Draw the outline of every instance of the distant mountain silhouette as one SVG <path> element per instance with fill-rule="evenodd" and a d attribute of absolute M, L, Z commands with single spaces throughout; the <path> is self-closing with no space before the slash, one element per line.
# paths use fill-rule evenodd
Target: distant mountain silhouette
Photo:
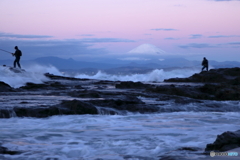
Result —
<path fill-rule="evenodd" d="M 104 63 L 98 62 L 92 62 L 80 61 L 76 61 L 71 58 L 67 59 L 63 59 L 58 57 L 54 57 L 50 56 L 52 57 L 43 57 L 35 59 L 34 62 L 35 62 L 42 65 L 52 65 L 58 68 L 59 69 L 75 69 L 90 68 L 94 68 L 103 69 L 115 67 L 113 64 Z"/>
<path fill-rule="evenodd" d="M 201 68 L 201 61 L 193 61 L 187 60 L 183 58 L 170 58 L 162 60 L 154 59 L 147 61 L 124 61 L 115 59 L 104 61 L 94 62 L 78 61 L 71 59 L 73 58 L 66 59 L 55 57 L 50 56 L 48 57 L 43 57 L 32 60 L 22 60 L 21 63 L 24 67 L 30 64 L 38 64 L 47 66 L 50 65 L 54 66 L 60 70 L 65 69 L 75 70 L 90 69 L 102 69 L 106 70 L 107 69 L 122 68 L 126 67 L 133 68 L 137 67 L 141 68 L 150 69 L 154 69 L 175 68 L 185 68 L 183 67 Z M 214 67 L 215 68 L 225 68 L 240 67 L 240 62 L 234 61 L 229 61 L 221 62 L 213 61 L 209 61 L 210 66 Z M 0 60 L 0 64 L 3 65 L 13 66 L 13 60 Z"/>

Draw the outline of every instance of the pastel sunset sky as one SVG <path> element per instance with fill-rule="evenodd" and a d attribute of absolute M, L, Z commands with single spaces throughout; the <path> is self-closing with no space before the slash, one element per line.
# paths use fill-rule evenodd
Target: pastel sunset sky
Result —
<path fill-rule="evenodd" d="M 78 60 L 90 60 L 109 57 L 136 57 L 141 55 L 132 55 L 128 52 L 134 48 L 142 44 L 152 44 L 165 51 L 165 53 L 159 55 L 159 59 L 165 56 L 181 56 L 188 59 L 199 60 L 201 61 L 203 56 L 211 60 L 224 61 L 240 61 L 240 0 L 0 0 L 0 49 L 7 50 L 13 52 L 16 45 L 22 50 L 24 59 L 29 59 L 47 56 L 57 56 L 63 58 L 72 58 Z M 0 51 L 1 59 L 6 59 L 10 58 L 8 54 Z"/>

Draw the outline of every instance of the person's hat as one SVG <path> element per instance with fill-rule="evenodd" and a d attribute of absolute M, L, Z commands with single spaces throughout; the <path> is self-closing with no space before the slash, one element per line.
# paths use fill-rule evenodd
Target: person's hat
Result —
<path fill-rule="evenodd" d="M 18 46 L 15 46 L 15 49 L 18 49 Z"/>

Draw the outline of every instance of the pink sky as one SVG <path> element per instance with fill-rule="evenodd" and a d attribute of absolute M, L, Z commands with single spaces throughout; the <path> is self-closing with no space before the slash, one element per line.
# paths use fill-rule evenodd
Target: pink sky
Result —
<path fill-rule="evenodd" d="M 60 40 L 72 39 L 79 40 L 85 39 L 82 43 L 91 44 L 95 48 L 103 48 L 110 54 L 124 54 L 141 44 L 147 43 L 152 44 L 166 51 L 166 54 L 187 55 L 197 58 L 207 55 L 214 59 L 225 60 L 235 60 L 239 58 L 240 40 L 240 0 L 225 1 L 205 0 L 130 0 L 33 0 L 26 0 L 22 1 L 16 0 L 1 0 L 0 3 L 1 8 L 0 13 L 0 34 L 4 35 L 8 34 L 17 35 L 36 35 L 53 36 L 49 39 Z M 111 40 L 122 40 L 122 42 L 111 42 Z M 106 38 L 111 38 L 105 43 Z M 0 35 L 2 39 L 7 38 Z M 41 40 L 47 40 L 42 37 Z M 90 42 L 85 42 L 89 39 Z"/>

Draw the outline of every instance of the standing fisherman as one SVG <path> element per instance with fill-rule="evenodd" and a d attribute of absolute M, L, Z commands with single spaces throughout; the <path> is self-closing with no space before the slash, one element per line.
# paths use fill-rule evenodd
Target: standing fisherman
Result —
<path fill-rule="evenodd" d="M 16 52 L 11 54 L 14 56 L 15 56 L 14 65 L 14 69 L 16 66 L 16 62 L 18 66 L 20 69 L 21 67 L 21 66 L 19 62 L 20 62 L 20 57 L 22 56 L 22 52 L 19 50 L 17 46 L 15 46 L 16 51 L 14 51 Z"/>
<path fill-rule="evenodd" d="M 204 56 L 202 63 L 202 67 L 203 65 L 202 70 L 203 71 L 206 67 L 206 71 L 208 71 L 208 61 Z"/>

